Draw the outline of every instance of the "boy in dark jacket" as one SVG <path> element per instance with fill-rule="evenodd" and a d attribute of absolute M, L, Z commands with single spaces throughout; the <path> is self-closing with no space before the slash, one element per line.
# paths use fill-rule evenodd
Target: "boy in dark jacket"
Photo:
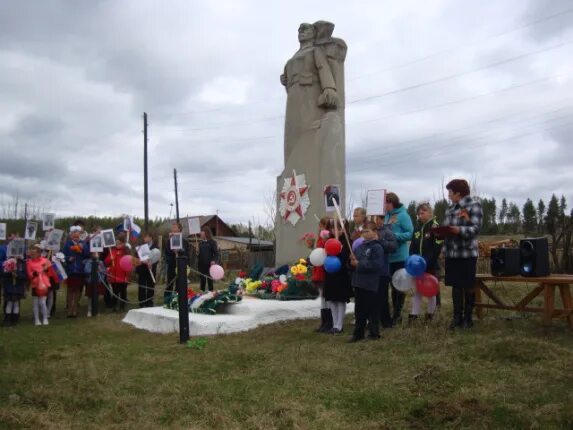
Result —
<path fill-rule="evenodd" d="M 217 243 L 213 238 L 212 233 L 209 227 L 203 227 L 200 233 L 200 239 L 198 253 L 198 270 L 201 274 L 200 283 L 200 288 L 202 291 L 206 291 L 206 285 L 209 291 L 213 291 L 213 280 L 210 276 L 210 266 L 216 264 L 219 259 L 219 255 Z"/>
<path fill-rule="evenodd" d="M 380 277 L 387 274 L 383 246 L 378 240 L 378 233 L 376 223 L 372 222 L 367 222 L 361 232 L 361 234 L 364 239 L 364 243 L 356 249 L 355 254 L 350 256 L 350 263 L 354 270 L 352 277 L 352 285 L 355 290 L 355 315 L 356 321 L 354 333 L 349 342 L 355 342 L 364 339 L 366 324 L 368 323 L 369 334 L 368 338 L 372 340 L 380 339 L 379 328 L 379 307 L 378 292 Z"/>
<path fill-rule="evenodd" d="M 443 244 L 443 240 L 439 240 L 431 231 L 432 228 L 440 226 L 433 215 L 433 211 L 429 203 L 423 203 L 417 206 L 416 212 L 419 223 L 414 232 L 409 251 L 410 256 L 416 254 L 422 256 L 426 262 L 426 272 L 438 278 L 439 278 L 439 258 Z M 417 319 L 420 313 L 422 296 L 416 291 L 412 301 L 412 309 L 409 318 L 410 321 Z M 428 302 L 426 320 L 431 320 L 436 307 L 439 303 L 439 294 L 435 297 L 428 298 Z"/>

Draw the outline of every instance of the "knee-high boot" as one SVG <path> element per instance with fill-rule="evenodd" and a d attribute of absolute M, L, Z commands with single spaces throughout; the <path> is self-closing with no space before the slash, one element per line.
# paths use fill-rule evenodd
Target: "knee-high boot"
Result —
<path fill-rule="evenodd" d="M 475 301 L 475 293 L 473 289 L 464 290 L 465 295 L 464 312 L 464 318 L 463 322 L 465 328 L 473 328 L 473 321 L 472 317 L 473 309 Z"/>
<path fill-rule="evenodd" d="M 464 291 L 462 288 L 452 287 L 453 314 L 453 318 L 451 323 L 449 327 L 450 329 L 454 329 L 457 327 L 463 327 L 463 320 L 464 298 Z"/>

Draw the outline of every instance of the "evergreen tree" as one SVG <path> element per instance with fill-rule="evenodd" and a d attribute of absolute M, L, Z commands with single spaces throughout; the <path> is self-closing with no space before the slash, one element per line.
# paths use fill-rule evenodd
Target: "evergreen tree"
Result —
<path fill-rule="evenodd" d="M 532 201 L 528 198 L 525 203 L 522 210 L 523 216 L 523 221 L 522 225 L 524 233 L 534 233 L 537 229 L 537 214 L 536 210 Z"/>
<path fill-rule="evenodd" d="M 416 201 L 411 201 L 408 206 L 407 209 L 407 211 L 411 219 L 414 226 L 417 225 L 417 221 L 416 208 L 417 204 Z"/>
<path fill-rule="evenodd" d="M 542 199 L 540 199 L 537 206 L 537 213 L 538 227 L 539 233 L 543 233 L 543 223 L 545 212 L 545 208 L 546 210 L 545 204 Z"/>
<path fill-rule="evenodd" d="M 435 202 L 433 211 L 435 216 L 437 220 L 440 224 L 443 222 L 445 215 L 446 210 L 448 207 L 448 201 L 444 198 Z"/>
<path fill-rule="evenodd" d="M 503 198 L 499 215 L 499 223 L 503 230 L 504 228 L 505 230 L 506 217 L 507 219 L 508 211 L 508 204 L 506 198 Z"/>
<path fill-rule="evenodd" d="M 484 198 L 479 202 L 481 202 L 483 215 L 482 222 L 482 232 L 485 234 L 494 234 L 497 232 L 496 215 L 496 202 L 494 198 L 490 199 Z"/>
<path fill-rule="evenodd" d="M 555 194 L 553 194 L 550 200 L 547 210 L 547 214 L 545 218 L 545 223 L 548 233 L 553 235 L 555 234 L 559 218 L 559 213 L 560 213 L 558 200 Z"/>
<path fill-rule="evenodd" d="M 518 233 L 520 229 L 521 219 L 521 213 L 518 206 L 514 202 L 510 202 L 507 217 L 508 222 L 511 226 L 512 233 Z"/>

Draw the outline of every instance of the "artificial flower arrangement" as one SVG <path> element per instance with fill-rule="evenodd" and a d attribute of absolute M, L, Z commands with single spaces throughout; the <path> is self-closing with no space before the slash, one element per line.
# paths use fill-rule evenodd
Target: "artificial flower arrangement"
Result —
<path fill-rule="evenodd" d="M 300 239 L 300 240 L 305 242 L 306 246 L 310 249 L 313 249 L 315 244 L 316 239 L 314 233 L 305 233 Z"/>
<path fill-rule="evenodd" d="M 237 277 L 234 283 L 247 295 L 257 297 L 263 299 L 288 300 L 301 299 L 312 299 L 318 297 L 318 291 L 310 279 L 311 273 L 308 267 L 306 259 L 299 259 L 296 264 L 289 267 L 284 265 L 275 272 L 271 272 L 259 280 Z"/>
<path fill-rule="evenodd" d="M 187 294 L 188 308 L 190 313 L 216 314 L 220 306 L 226 304 L 234 304 L 239 303 L 242 299 L 242 295 L 238 293 L 238 288 L 230 288 L 226 290 L 213 291 L 198 293 L 188 287 Z M 177 310 L 179 309 L 178 294 L 174 292 L 165 307 L 169 309 Z"/>

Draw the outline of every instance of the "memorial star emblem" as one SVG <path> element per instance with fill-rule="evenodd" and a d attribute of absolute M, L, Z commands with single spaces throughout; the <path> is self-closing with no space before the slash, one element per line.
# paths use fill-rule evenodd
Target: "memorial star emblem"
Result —
<path fill-rule="evenodd" d="M 294 226 L 300 219 L 304 219 L 304 216 L 310 204 L 310 200 L 308 196 L 308 191 L 310 187 L 306 185 L 304 174 L 298 176 L 294 170 L 291 177 L 284 178 L 284 182 L 282 190 L 280 193 L 280 200 L 279 211 L 285 222 L 289 222 Z"/>

